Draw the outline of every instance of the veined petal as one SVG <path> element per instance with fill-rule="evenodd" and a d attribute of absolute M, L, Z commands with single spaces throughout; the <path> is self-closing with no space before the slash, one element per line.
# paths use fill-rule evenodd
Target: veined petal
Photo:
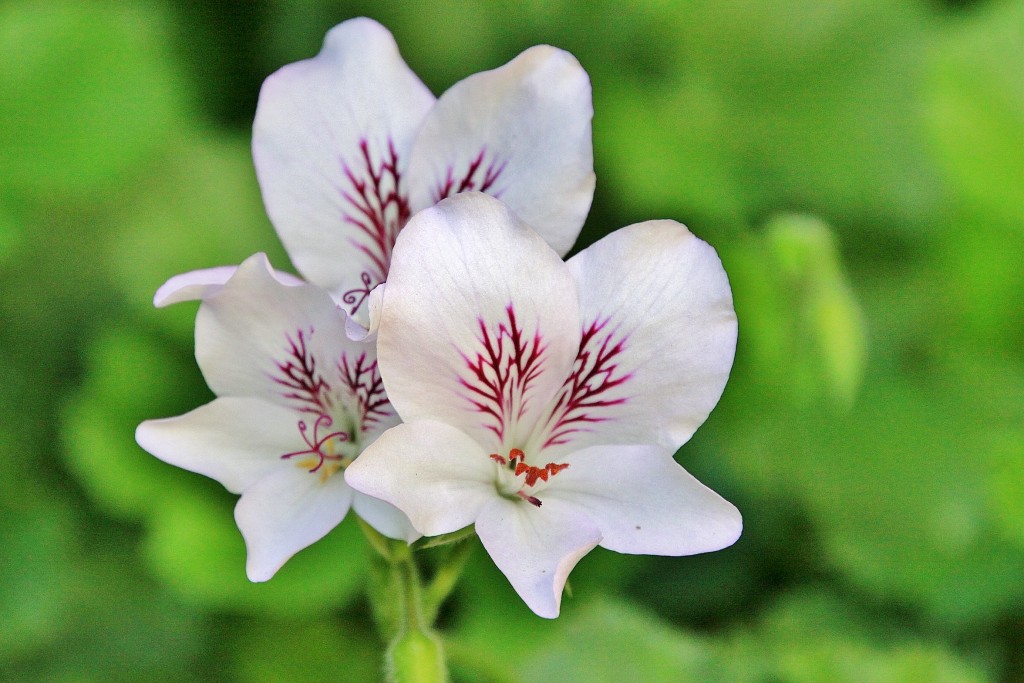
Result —
<path fill-rule="evenodd" d="M 352 312 L 363 294 L 385 278 L 394 237 L 410 214 L 403 181 L 413 135 L 435 98 L 403 61 L 391 33 L 375 22 L 361 17 L 343 23 L 330 30 L 317 57 L 285 66 L 266 79 L 260 94 L 253 130 L 253 155 L 266 209 L 295 266 L 307 279 L 339 296 L 352 292 Z"/>
<path fill-rule="evenodd" d="M 244 492 L 235 509 L 236 522 L 244 538 L 247 550 L 246 572 L 250 580 L 256 582 L 268 581 L 286 561 L 296 553 L 322 538 L 342 521 L 350 506 L 353 493 L 341 476 L 332 476 L 325 479 L 315 476 L 299 467 L 286 467 L 265 476 Z"/>
<path fill-rule="evenodd" d="M 393 505 L 377 498 L 363 494 L 357 491 L 353 497 L 352 507 L 356 514 L 380 533 L 390 538 L 401 540 L 411 543 L 421 537 L 404 513 Z"/>
<path fill-rule="evenodd" d="M 342 315 L 325 291 L 311 285 L 285 287 L 274 279 L 264 256 L 258 255 L 245 261 L 219 291 L 205 299 L 198 312 L 196 322 L 196 358 L 210 388 L 220 396 L 247 396 L 258 397 L 300 410 L 327 413 L 321 404 L 326 390 L 336 381 L 337 365 L 345 353 L 359 354 L 372 353 L 372 347 L 349 340 L 345 334 Z"/>
<path fill-rule="evenodd" d="M 558 616 L 563 588 L 569 574 L 581 558 L 596 546 L 601 540 L 600 530 L 583 512 L 557 499 L 546 500 L 540 508 L 525 503 L 498 498 L 489 503 L 481 512 L 476 524 L 476 531 L 489 555 L 530 609 L 541 617 L 553 618 Z"/>
<path fill-rule="evenodd" d="M 403 511 L 409 518 L 414 528 L 425 535 L 432 536 L 456 531 L 474 522 L 480 509 L 497 494 L 494 484 L 495 466 L 481 446 L 456 428 L 431 420 L 420 420 L 402 424 L 387 431 L 363 452 L 345 471 L 345 478 L 356 491 L 387 501 Z"/>
<path fill-rule="evenodd" d="M 427 116 L 415 140 L 409 167 L 409 191 L 414 213 L 460 191 L 482 191 L 501 199 L 531 226 L 561 255 L 567 253 L 577 238 L 592 202 L 594 183 L 591 121 L 593 113 L 590 82 L 586 73 L 570 53 L 548 46 L 538 46 L 528 49 L 503 67 L 467 77 L 444 93 Z"/>
<path fill-rule="evenodd" d="M 674 221 L 650 221 L 618 230 L 570 259 L 568 265 L 579 286 L 584 338 L 571 376 L 556 401 L 545 438 L 546 445 L 557 450 L 612 443 L 655 444 L 674 452 L 701 425 L 717 402 L 725 386 L 734 357 L 737 326 L 728 280 L 715 250 Z"/>
<path fill-rule="evenodd" d="M 501 202 L 481 193 L 462 193 L 416 215 L 400 235 L 385 291 L 378 334 L 378 352 L 383 379 L 393 405 L 406 422 L 429 417 L 456 426 L 492 452 L 503 452 L 531 430 L 567 375 L 579 345 L 580 326 L 575 284 L 558 255 Z"/>
<path fill-rule="evenodd" d="M 237 271 L 237 266 L 221 266 L 212 268 L 192 271 L 177 275 L 172 277 L 159 287 L 154 296 L 154 306 L 161 308 L 176 303 L 187 301 L 202 300 L 219 290 L 231 277 Z M 283 285 L 294 286 L 305 284 L 299 277 L 281 271 L 271 270 L 272 276 Z"/>
<path fill-rule="evenodd" d="M 584 511 L 602 531 L 601 546 L 620 553 L 678 556 L 714 551 L 729 546 L 737 540 L 742 528 L 741 515 L 735 507 L 684 470 L 663 449 L 647 446 L 606 446 L 590 448 L 570 455 L 565 459 L 571 466 L 561 472 L 544 491 L 544 506 L 557 499 Z"/>
<path fill-rule="evenodd" d="M 281 456 L 294 451 L 302 443 L 293 411 L 258 399 L 248 398 L 218 398 L 211 402 L 179 417 L 144 421 L 136 430 L 136 440 L 147 452 L 168 463 L 215 479 L 233 493 L 240 493 L 276 469 L 295 467 L 282 461 Z"/>

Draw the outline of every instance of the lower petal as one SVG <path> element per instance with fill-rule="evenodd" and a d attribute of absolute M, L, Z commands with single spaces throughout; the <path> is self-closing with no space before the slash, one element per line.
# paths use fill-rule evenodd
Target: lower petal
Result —
<path fill-rule="evenodd" d="M 406 515 L 396 507 L 384 501 L 355 491 L 353 498 L 352 506 L 354 511 L 364 521 L 380 533 L 387 537 L 411 543 L 422 536 L 414 528 Z"/>
<path fill-rule="evenodd" d="M 316 475 L 298 467 L 286 467 L 265 477 L 244 492 L 235 509 L 235 519 L 245 540 L 247 551 L 246 571 L 250 580 L 256 582 L 267 581 L 296 553 L 322 538 L 342 521 L 351 504 L 353 493 L 341 476 L 332 476 L 323 481 Z"/>
<path fill-rule="evenodd" d="M 603 547 L 620 553 L 681 556 L 718 550 L 735 543 L 742 529 L 741 515 L 735 507 L 684 470 L 663 450 L 645 446 L 603 446 L 578 451 L 566 459 L 572 465 L 560 474 L 545 491 L 545 506 L 556 499 L 583 511 L 600 527 Z"/>
<path fill-rule="evenodd" d="M 215 479 L 232 492 L 238 494 L 276 469 L 295 467 L 283 463 L 280 456 L 296 450 L 301 443 L 294 412 L 271 403 L 257 399 L 225 397 L 216 399 L 179 417 L 144 421 L 136 431 L 136 441 L 147 451 L 165 462 Z"/>
<path fill-rule="evenodd" d="M 562 593 L 569 574 L 581 558 L 601 542 L 601 531 L 585 514 L 571 505 L 556 499 L 545 498 L 542 507 L 535 507 L 518 500 L 514 501 L 499 498 L 487 505 L 481 512 L 476 523 L 476 531 L 489 555 L 530 609 L 543 618 L 558 617 Z"/>
<path fill-rule="evenodd" d="M 452 532 L 472 524 L 481 508 L 497 494 L 494 484 L 495 466 L 481 446 L 457 429 L 441 422 L 429 420 L 420 420 L 396 426 L 385 432 L 362 453 L 345 471 L 346 481 L 357 491 L 387 501 L 404 512 L 418 531 L 429 536 Z"/>

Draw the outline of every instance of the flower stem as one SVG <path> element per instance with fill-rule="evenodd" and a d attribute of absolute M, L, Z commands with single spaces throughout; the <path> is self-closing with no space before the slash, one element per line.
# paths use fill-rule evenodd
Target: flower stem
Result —
<path fill-rule="evenodd" d="M 369 588 L 369 594 L 375 618 L 381 631 L 390 642 L 385 655 L 385 663 L 388 680 L 392 683 L 447 683 L 449 679 L 441 638 L 431 626 L 438 610 L 436 604 L 425 605 L 419 570 L 413 550 L 407 543 L 386 538 L 360 520 L 364 532 L 377 555 L 372 564 L 373 573 Z"/>

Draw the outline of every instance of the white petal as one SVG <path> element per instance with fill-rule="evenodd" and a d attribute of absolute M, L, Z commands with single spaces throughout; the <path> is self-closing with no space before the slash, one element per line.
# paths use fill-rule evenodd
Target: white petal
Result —
<path fill-rule="evenodd" d="M 548 439 L 561 433 L 570 439 L 572 448 L 609 443 L 650 443 L 674 451 L 701 425 L 717 402 L 725 386 L 734 357 L 737 326 L 728 280 L 715 250 L 674 221 L 651 221 L 618 230 L 572 258 L 568 264 L 578 283 L 584 331 L 592 330 L 576 364 L 576 386 L 560 396 L 563 406 L 575 403 L 577 408 L 557 410 L 559 423 L 552 427 Z"/>
<path fill-rule="evenodd" d="M 237 266 L 222 266 L 213 268 L 197 270 L 173 276 L 159 288 L 154 296 L 154 306 L 163 307 L 173 304 L 187 301 L 202 300 L 219 290 L 237 270 Z M 273 275 L 281 284 L 291 286 L 304 284 L 302 280 L 290 274 L 279 271 L 271 271 Z"/>
<path fill-rule="evenodd" d="M 569 372 L 579 344 L 580 327 L 575 286 L 564 263 L 536 233 L 524 225 L 500 201 L 479 193 L 462 193 L 416 215 L 400 235 L 385 292 L 377 341 L 381 372 L 391 401 L 405 422 L 426 417 L 457 426 L 493 452 L 511 446 L 528 433 Z"/>
<path fill-rule="evenodd" d="M 589 77 L 571 54 L 546 45 L 530 48 L 501 68 L 467 77 L 447 91 L 428 114 L 414 143 L 409 169 L 409 185 L 413 212 L 428 207 L 445 197 L 464 190 L 480 190 L 502 199 L 527 223 L 537 230 L 561 256 L 573 246 L 590 208 L 594 187 L 591 123 L 593 112 Z"/>
<path fill-rule="evenodd" d="M 266 79 L 260 94 L 253 130 L 253 155 L 266 209 L 294 264 L 307 279 L 339 295 L 367 290 L 384 279 L 394 235 L 409 214 L 401 183 L 413 135 L 435 98 L 403 61 L 391 33 L 372 20 L 361 18 L 341 23 L 327 34 L 323 48 L 315 58 L 285 66 Z M 360 280 L 364 272 L 370 282 Z"/>
<path fill-rule="evenodd" d="M 411 423 L 404 423 L 387 431 L 362 453 L 345 471 L 346 479 L 355 490 L 391 503 L 407 515 L 415 529 L 425 535 L 431 536 L 456 531 L 473 523 L 480 509 L 497 495 L 494 483 L 496 465 L 476 442 L 458 430 L 440 422 L 421 420 Z"/>
<path fill-rule="evenodd" d="M 603 547 L 622 553 L 679 556 L 719 550 L 734 543 L 740 535 L 742 524 L 740 513 L 734 506 L 688 473 L 660 448 L 645 446 L 607 446 L 587 449 L 564 459 L 571 466 L 559 472 L 542 494 L 545 507 L 555 498 L 583 510 L 601 529 Z"/>
<path fill-rule="evenodd" d="M 401 540 L 411 543 L 422 536 L 415 530 L 408 518 L 402 511 L 387 502 L 355 491 L 352 505 L 355 512 L 366 522 L 380 533 L 390 538 Z"/>
<path fill-rule="evenodd" d="M 300 467 L 286 467 L 265 477 L 244 492 L 235 509 L 236 522 L 245 540 L 247 551 L 246 571 L 250 580 L 256 582 L 268 581 L 287 560 L 296 553 L 322 538 L 342 521 L 350 506 L 353 493 L 338 473 L 323 482 L 317 473 L 311 473 Z"/>
<path fill-rule="evenodd" d="M 569 574 L 579 560 L 601 541 L 600 531 L 586 515 L 557 499 L 546 501 L 539 508 L 523 501 L 499 499 L 493 501 L 482 510 L 476 524 L 476 531 L 489 555 L 527 605 L 540 617 L 553 618 L 558 616 L 563 588 Z"/>
<path fill-rule="evenodd" d="M 299 384 L 315 385 L 322 380 L 332 385 L 339 382 L 337 366 L 343 355 L 373 354 L 373 347 L 353 342 L 345 335 L 343 318 L 326 292 L 312 285 L 284 287 L 271 276 L 269 267 L 261 254 L 245 261 L 222 289 L 203 301 L 196 318 L 196 358 L 211 389 L 220 396 L 253 396 L 297 409 L 324 412 L 313 405 L 317 397 Z"/>
<path fill-rule="evenodd" d="M 369 343 L 376 340 L 384 291 L 386 283 L 380 283 L 367 296 L 365 301 L 354 314 L 348 316 L 346 320 L 346 332 L 351 340 Z"/>
<path fill-rule="evenodd" d="M 213 478 L 235 494 L 241 492 L 274 470 L 294 467 L 281 459 L 282 455 L 295 451 L 303 445 L 294 411 L 257 399 L 243 398 L 219 398 L 180 417 L 144 421 L 136 430 L 136 440 L 144 449 L 167 463 Z"/>

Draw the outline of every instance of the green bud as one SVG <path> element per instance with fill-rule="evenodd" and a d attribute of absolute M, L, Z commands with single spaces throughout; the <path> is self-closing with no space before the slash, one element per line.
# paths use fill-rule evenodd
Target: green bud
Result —
<path fill-rule="evenodd" d="M 443 683 L 449 681 L 442 644 L 438 635 L 420 630 L 406 630 L 390 645 L 386 654 L 386 662 L 389 679 L 392 683 Z"/>

